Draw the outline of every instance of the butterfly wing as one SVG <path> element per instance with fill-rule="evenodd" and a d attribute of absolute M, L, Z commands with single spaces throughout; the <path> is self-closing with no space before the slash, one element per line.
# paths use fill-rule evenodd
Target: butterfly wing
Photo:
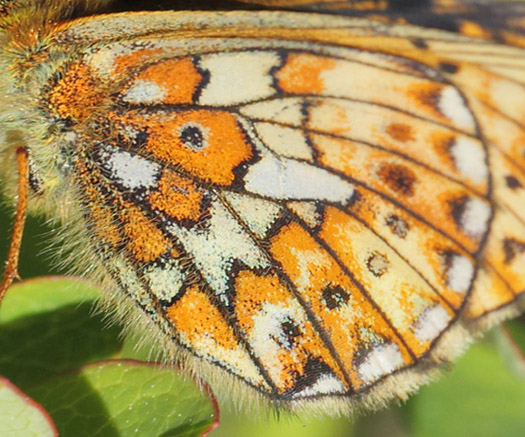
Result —
<path fill-rule="evenodd" d="M 429 377 L 419 369 L 430 369 L 460 351 L 473 323 L 487 325 L 511 308 L 525 290 L 524 129 L 525 118 L 524 51 L 443 32 L 406 26 L 388 26 L 364 20 L 280 13 L 236 13 L 214 14 L 125 14 L 72 22 L 55 32 L 56 51 L 76 49 L 78 57 L 62 66 L 47 89 L 45 105 L 75 140 L 66 153 L 74 170 L 67 175 L 77 189 L 91 243 L 115 285 L 142 309 L 177 359 L 184 359 L 190 369 L 203 369 L 211 381 L 241 381 L 276 403 L 302 407 L 298 401 L 333 400 L 331 412 L 406 394 Z"/>
<path fill-rule="evenodd" d="M 525 34 L 525 2 L 521 0 L 434 0 L 430 1 L 410 0 L 381 0 L 373 1 L 363 0 L 327 1 L 277 0 L 239 0 L 244 3 L 254 4 L 273 9 L 283 9 L 298 10 L 327 13 L 357 17 L 364 17 L 386 23 L 412 24 L 428 28 L 435 28 L 514 45 L 525 46 L 524 38 Z"/>

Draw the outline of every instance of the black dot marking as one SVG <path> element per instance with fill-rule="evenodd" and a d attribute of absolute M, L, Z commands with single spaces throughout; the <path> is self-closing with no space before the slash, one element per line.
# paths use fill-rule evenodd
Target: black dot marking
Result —
<path fill-rule="evenodd" d="M 374 251 L 369 257 L 366 262 L 367 267 L 370 272 L 375 276 L 380 277 L 385 274 L 388 270 L 390 264 L 386 256 L 378 252 Z"/>
<path fill-rule="evenodd" d="M 405 238 L 407 236 L 409 229 L 408 223 L 396 215 L 392 214 L 386 218 L 385 223 L 395 235 L 401 238 Z"/>
<path fill-rule="evenodd" d="M 330 367 L 318 357 L 309 356 L 305 365 L 302 373 L 295 370 L 289 373 L 294 375 L 294 381 L 291 388 L 284 396 L 292 397 L 300 392 L 313 386 L 317 383 L 320 378 L 327 377 L 332 377 L 337 378 Z"/>
<path fill-rule="evenodd" d="M 339 286 L 334 287 L 328 287 L 324 289 L 322 294 L 325 303 L 328 309 L 332 310 L 340 307 L 346 303 L 349 299 L 349 294 L 343 289 Z"/>
<path fill-rule="evenodd" d="M 422 39 L 417 38 L 415 39 L 410 40 L 413 45 L 418 48 L 426 50 L 427 48 L 428 50 L 428 44 Z"/>
<path fill-rule="evenodd" d="M 517 178 L 511 175 L 505 177 L 505 180 L 507 187 L 513 190 L 515 190 L 523 188 L 523 186 Z"/>
<path fill-rule="evenodd" d="M 517 239 L 509 238 L 503 241 L 503 250 L 505 254 L 505 261 L 504 259 L 505 264 L 510 264 L 514 260 L 517 255 L 525 253 L 525 242 L 516 240 Z"/>
<path fill-rule="evenodd" d="M 281 329 L 282 335 L 275 339 L 278 344 L 283 347 L 287 349 L 291 349 L 295 346 L 297 337 L 301 336 L 301 332 L 297 324 L 290 319 L 288 319 L 281 324 Z"/>
<path fill-rule="evenodd" d="M 448 63 L 444 62 L 439 65 L 440 70 L 445 73 L 454 74 L 458 72 L 459 68 L 456 64 Z"/>
<path fill-rule="evenodd" d="M 182 126 L 179 131 L 179 136 L 183 144 L 187 147 L 192 150 L 197 151 L 204 149 L 208 145 L 202 126 L 194 123 L 188 123 Z"/>

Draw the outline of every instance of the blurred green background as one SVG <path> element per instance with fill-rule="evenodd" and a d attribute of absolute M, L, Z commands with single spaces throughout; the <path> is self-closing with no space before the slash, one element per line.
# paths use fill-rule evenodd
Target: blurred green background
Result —
<path fill-rule="evenodd" d="M 211 433 L 212 437 L 248 436 L 263 437 L 356 436 L 360 437 L 401 436 L 426 437 L 456 436 L 497 437 L 521 437 L 525 435 L 525 363 L 513 347 L 518 344 L 525 350 L 525 324 L 522 317 L 508 325 L 517 343 L 509 343 L 508 338 L 497 330 L 491 332 L 484 339 L 473 346 L 439 381 L 424 387 L 403 406 L 391 405 L 388 409 L 353 420 L 345 418 L 312 418 L 284 415 L 278 419 L 255 412 L 239 414 L 226 408 L 221 410 L 221 426 Z M 23 279 L 44 275 L 65 273 L 53 268 L 52 255 L 49 251 L 49 238 L 57 230 L 45 225 L 45 220 L 29 217 L 22 249 L 20 272 Z M 87 321 L 80 323 L 88 332 L 80 335 L 90 336 L 92 331 L 101 330 L 103 337 L 116 338 L 118 331 L 115 327 L 108 329 L 103 321 L 89 322 L 89 310 L 79 307 L 75 317 Z M 0 209 L 0 259 L 5 260 L 9 232 L 12 220 L 12 212 L 4 207 Z M 109 351 L 116 346 L 108 340 L 104 347 Z M 10 367 L 4 362 L 2 372 Z M 75 293 L 74 287 L 67 292 Z"/>

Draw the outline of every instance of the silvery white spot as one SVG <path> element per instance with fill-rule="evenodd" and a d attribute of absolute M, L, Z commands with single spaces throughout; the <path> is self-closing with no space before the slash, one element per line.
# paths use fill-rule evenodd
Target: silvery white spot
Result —
<path fill-rule="evenodd" d="M 450 150 L 456 168 L 466 177 L 475 183 L 480 184 L 486 182 L 488 177 L 488 171 L 485 152 L 480 142 L 465 136 L 458 136 L 455 140 Z"/>
<path fill-rule="evenodd" d="M 281 207 L 275 203 L 267 200 L 257 198 L 250 195 L 230 192 L 224 192 L 223 194 L 232 207 L 249 228 L 254 233 L 260 238 L 264 238 L 266 232 L 280 215 Z"/>
<path fill-rule="evenodd" d="M 244 103 L 269 97 L 276 93 L 273 84 L 272 74 L 269 74 L 271 69 L 280 65 L 281 61 L 278 55 L 272 52 L 229 52 L 202 56 L 199 65 L 202 69 L 209 71 L 210 80 L 201 93 L 199 100 L 200 105 L 214 105 L 223 106 Z"/>
<path fill-rule="evenodd" d="M 175 224 L 169 227 L 169 231 L 178 238 L 195 261 L 196 265 L 203 275 L 207 282 L 217 295 L 225 304 L 229 304 L 228 298 L 229 284 L 230 279 L 229 270 L 235 260 L 242 261 L 248 268 L 269 268 L 269 262 L 246 231 L 241 226 L 232 215 L 219 201 L 215 201 L 210 208 L 210 217 L 206 227 L 202 229 L 189 229 Z"/>
<path fill-rule="evenodd" d="M 460 222 L 462 230 L 473 239 L 477 239 L 483 236 L 488 229 L 488 224 L 491 214 L 491 209 L 488 203 L 476 197 L 470 197 L 465 203 L 460 219 Z"/>
<path fill-rule="evenodd" d="M 441 113 L 454 123 L 455 126 L 466 131 L 471 132 L 475 131 L 475 123 L 472 115 L 464 100 L 456 88 L 452 86 L 448 86 L 441 90 L 438 102 L 438 107 Z"/>
<path fill-rule="evenodd" d="M 149 188 L 155 185 L 160 171 L 159 165 L 147 159 L 137 155 L 133 155 L 125 151 L 114 151 L 109 153 L 108 160 L 106 165 L 111 172 L 114 179 L 130 190 L 141 188 Z"/>
<path fill-rule="evenodd" d="M 423 311 L 415 325 L 414 333 L 419 340 L 423 342 L 430 341 L 434 339 L 448 326 L 451 316 L 442 306 L 436 305 Z"/>
<path fill-rule="evenodd" d="M 303 397 L 314 396 L 322 394 L 342 394 L 347 391 L 342 383 L 336 376 L 329 374 L 324 374 L 319 377 L 314 384 L 306 388 L 298 393 L 294 395 L 294 398 L 299 398 Z"/>
<path fill-rule="evenodd" d="M 298 200 L 321 200 L 345 204 L 349 202 L 355 191 L 354 186 L 340 177 L 325 170 L 304 162 L 300 162 L 286 158 L 280 158 L 270 153 L 265 153 L 260 161 L 251 166 L 244 179 L 246 189 L 253 193 L 277 199 Z"/>
<path fill-rule="evenodd" d="M 398 346 L 395 344 L 392 343 L 388 344 L 382 344 L 374 347 L 366 356 L 363 362 L 358 365 L 357 368 L 359 377 L 366 383 L 370 383 L 382 376 L 388 374 L 404 365 L 404 361 Z"/>
<path fill-rule="evenodd" d="M 133 83 L 131 87 L 124 93 L 122 100 L 128 103 L 135 104 L 149 104 L 160 103 L 164 100 L 165 94 L 165 90 L 160 86 L 154 82 L 137 78 Z"/>
<path fill-rule="evenodd" d="M 451 289 L 459 293 L 463 293 L 467 292 L 471 284 L 475 270 L 472 261 L 463 255 L 453 254 L 448 261 L 448 265 L 446 273 L 447 277 L 447 286 Z"/>
<path fill-rule="evenodd" d="M 171 301 L 180 291 L 184 280 L 184 276 L 177 262 L 175 261 L 162 266 L 150 266 L 146 268 L 143 274 L 153 294 L 159 299 L 166 301 Z"/>

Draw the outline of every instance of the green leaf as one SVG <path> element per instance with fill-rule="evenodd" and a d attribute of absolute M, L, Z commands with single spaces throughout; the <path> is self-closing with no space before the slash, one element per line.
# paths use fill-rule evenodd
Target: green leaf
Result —
<path fill-rule="evenodd" d="M 55 378 L 30 390 L 30 394 L 48 410 L 53 418 L 61 435 L 78 437 L 87 436 L 169 436 L 192 437 L 199 435 L 210 427 L 214 421 L 214 413 L 212 405 L 202 394 L 193 382 L 182 379 L 173 369 L 132 361 L 107 361 L 86 366 L 75 372 Z"/>
<path fill-rule="evenodd" d="M 353 421 L 346 417 L 341 418 L 319 417 L 314 415 L 283 413 L 277 414 L 267 414 L 266 410 L 245 413 L 231 412 L 227 414 L 221 414 L 221 422 L 219 427 L 211 433 L 209 437 L 235 437 L 239 436 L 272 437 L 369 437 L 369 434 L 361 434 L 354 431 Z M 391 434 L 384 434 L 384 437 L 391 437 Z"/>
<path fill-rule="evenodd" d="M 508 368 L 494 346 L 487 342 L 482 342 L 471 347 L 468 352 L 459 361 L 452 372 L 445 376 L 440 382 L 424 387 L 418 395 L 409 401 L 409 423 L 412 429 L 411 436 L 418 437 L 462 437 L 466 436 L 487 437 L 522 437 L 525 429 L 525 381 L 516 378 Z"/>
<path fill-rule="evenodd" d="M 42 407 L 36 403 L 5 379 L 0 377 L 0 435 L 4 436 L 45 437 L 57 436 L 56 429 L 50 417 Z"/>
<path fill-rule="evenodd" d="M 56 278 L 26 281 L 15 285 L 7 293 L 0 309 L 0 373 L 6 376 L 18 386 L 24 389 L 59 373 L 73 369 L 90 362 L 114 357 L 121 347 L 118 337 L 119 328 L 114 326 L 108 329 L 100 316 L 92 316 L 92 307 L 98 292 L 83 282 Z"/>

